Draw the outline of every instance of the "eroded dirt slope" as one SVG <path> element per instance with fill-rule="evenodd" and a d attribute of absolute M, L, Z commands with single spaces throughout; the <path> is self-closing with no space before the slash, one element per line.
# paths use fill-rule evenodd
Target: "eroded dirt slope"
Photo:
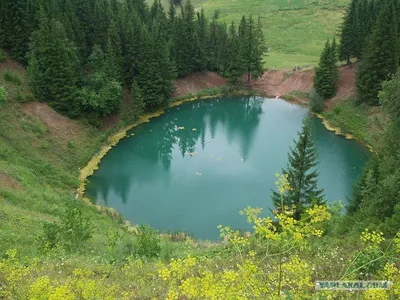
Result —
<path fill-rule="evenodd" d="M 278 70 L 276 71 L 266 71 L 261 78 L 254 82 L 253 87 L 254 88 L 263 92 L 268 96 L 283 96 L 288 94 L 292 91 L 296 91 L 309 92 L 313 85 L 314 70 L 300 71 L 295 72 L 291 71 Z M 354 94 L 355 79 L 356 65 L 355 64 L 348 66 L 344 66 L 339 69 L 340 73 L 338 84 L 338 89 L 337 94 L 333 100 L 348 98 Z"/>

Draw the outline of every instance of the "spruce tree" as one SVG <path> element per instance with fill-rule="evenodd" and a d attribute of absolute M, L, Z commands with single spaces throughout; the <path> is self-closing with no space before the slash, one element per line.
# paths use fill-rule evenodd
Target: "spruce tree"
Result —
<path fill-rule="evenodd" d="M 314 82 L 314 87 L 317 93 L 325 99 L 331 98 L 336 94 L 337 82 L 339 74 L 337 67 L 337 49 L 335 39 L 332 44 L 330 44 L 329 39 L 325 45 L 324 49 L 321 55 L 319 64 L 315 71 Z"/>
<path fill-rule="evenodd" d="M 39 29 L 33 33 L 30 46 L 29 62 L 28 71 L 32 88 L 36 96 L 42 101 L 48 102 L 55 108 L 72 116 L 77 115 L 77 104 L 75 101 L 78 63 L 76 49 L 72 46 L 67 37 L 63 25 L 54 19 L 49 19 L 42 13 Z"/>
<path fill-rule="evenodd" d="M 226 69 L 225 76 L 227 76 L 232 83 L 236 83 L 239 78 L 244 74 L 244 69 L 239 58 L 242 55 L 238 52 L 241 50 L 240 47 L 239 39 L 234 22 L 233 21 L 229 29 L 229 48 L 228 65 Z"/>
<path fill-rule="evenodd" d="M 358 41 L 359 43 L 359 36 L 360 34 L 359 29 L 359 25 L 358 6 L 359 0 L 352 0 L 347 10 L 341 30 L 341 41 L 339 53 L 340 60 L 346 60 L 349 65 L 350 63 L 350 59 L 358 55 L 360 51 Z"/>
<path fill-rule="evenodd" d="M 0 3 L 0 46 L 2 47 L 9 48 L 13 57 L 19 60 L 25 61 L 27 51 L 28 51 L 29 34 L 27 24 L 27 17 L 26 13 L 27 9 L 27 0 L 2 0 Z"/>
<path fill-rule="evenodd" d="M 240 49 L 239 53 L 240 55 L 239 60 L 241 64 L 243 64 L 244 69 L 247 76 L 247 84 L 250 89 L 252 84 L 252 80 L 257 78 L 262 75 L 264 70 L 263 65 L 263 56 L 268 50 L 266 46 L 263 34 L 262 27 L 261 19 L 259 17 L 257 24 L 254 21 L 251 15 L 247 20 L 243 15 L 239 28 L 239 39 Z"/>
<path fill-rule="evenodd" d="M 396 12 L 393 2 L 389 1 L 380 12 L 375 26 L 372 33 L 369 37 L 357 74 L 357 78 L 356 83 L 359 101 L 375 105 L 379 103 L 378 98 L 378 94 L 381 89 L 382 82 L 390 78 L 397 70 L 399 62 L 399 37 L 398 39 Z"/>
<path fill-rule="evenodd" d="M 110 77 L 122 82 L 123 58 L 121 39 L 120 31 L 116 22 L 113 18 L 110 23 L 110 27 L 108 28 L 107 35 L 106 52 L 105 52 L 108 65 L 108 70 L 107 72 Z"/>
<path fill-rule="evenodd" d="M 274 191 L 272 197 L 275 208 L 280 209 L 282 204 L 291 208 L 294 206 L 294 215 L 295 219 L 299 220 L 306 209 L 315 204 L 323 204 L 323 190 L 318 189 L 317 184 L 318 178 L 318 174 L 315 169 L 318 163 L 317 160 L 317 152 L 315 145 L 314 138 L 311 131 L 309 120 L 305 120 L 302 127 L 302 131 L 298 133 L 298 139 L 295 143 L 295 148 L 290 148 L 290 151 L 288 155 L 289 162 L 287 168 L 282 170 L 282 174 L 288 176 L 288 181 L 291 188 L 286 194 L 282 195 Z"/>

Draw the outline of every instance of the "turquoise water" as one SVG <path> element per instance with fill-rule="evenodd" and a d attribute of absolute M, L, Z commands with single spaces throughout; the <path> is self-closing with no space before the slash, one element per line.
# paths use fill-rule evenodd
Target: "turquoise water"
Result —
<path fill-rule="evenodd" d="M 276 173 L 286 166 L 289 147 L 294 145 L 293 141 L 301 127 L 303 119 L 308 115 L 307 109 L 276 99 L 268 99 L 257 97 L 235 97 L 191 102 L 169 110 L 163 115 L 137 127 L 129 132 L 129 137 L 123 140 L 107 154 L 100 164 L 99 169 L 89 180 L 87 187 L 87 196 L 97 203 L 115 208 L 127 219 L 134 224 L 148 224 L 161 231 L 173 232 L 184 231 L 197 238 L 215 240 L 219 237 L 218 224 L 229 225 L 234 229 L 248 230 L 252 228 L 238 212 L 248 206 L 264 208 L 264 213 L 269 214 L 269 208 L 273 208 L 271 200 L 271 189 L 275 189 Z M 319 155 L 319 186 L 325 189 L 325 194 L 328 201 L 341 201 L 346 204 L 346 197 L 351 196 L 353 182 L 358 178 L 369 156 L 367 149 L 357 141 L 346 139 L 327 130 L 318 118 L 312 117 L 312 121 Z"/>

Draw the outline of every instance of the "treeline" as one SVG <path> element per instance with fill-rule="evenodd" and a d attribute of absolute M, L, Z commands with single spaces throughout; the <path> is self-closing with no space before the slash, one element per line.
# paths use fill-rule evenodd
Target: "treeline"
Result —
<path fill-rule="evenodd" d="M 398 70 L 399 65 L 400 41 L 400 0 L 352 0 L 348 8 L 341 30 L 341 42 L 338 53 L 340 59 L 350 63 L 352 59 L 357 59 L 359 63 L 356 80 L 357 94 L 357 100 L 359 104 L 380 105 L 390 118 L 383 134 L 384 142 L 379 145 L 379 154 L 374 155 L 356 186 L 348 209 L 347 218 L 343 228 L 352 229 L 358 232 L 365 228 L 374 228 L 392 236 L 396 234 L 400 225 L 400 136 L 400 74 Z"/>
<path fill-rule="evenodd" d="M 58 110 L 72 117 L 82 115 L 105 116 L 119 110 L 124 87 L 131 89 L 131 96 L 127 105 L 128 114 L 136 115 L 168 104 L 174 91 L 174 80 L 178 76 L 184 76 L 194 72 L 211 71 L 217 72 L 235 82 L 245 74 L 250 85 L 252 78 L 260 76 L 263 71 L 263 56 L 267 50 L 262 31 L 260 19 L 244 16 L 238 25 L 233 23 L 228 26 L 220 21 L 217 12 L 212 19 L 206 18 L 204 10 L 196 11 L 189 0 L 178 6 L 172 0 L 168 11 L 161 4 L 161 0 L 156 0 L 149 8 L 144 0 L 0 0 L 0 46 L 9 50 L 13 57 L 27 64 L 32 90 L 40 100 L 48 102 Z"/>
<path fill-rule="evenodd" d="M 341 44 L 339 50 L 340 59 L 345 60 L 349 63 L 351 58 L 357 58 L 360 62 L 356 80 L 358 99 L 360 103 L 365 103 L 376 105 L 380 104 L 378 95 L 382 88 L 382 83 L 392 77 L 397 71 L 399 65 L 400 39 L 400 0 L 353 0 L 348 8 L 341 31 Z"/>

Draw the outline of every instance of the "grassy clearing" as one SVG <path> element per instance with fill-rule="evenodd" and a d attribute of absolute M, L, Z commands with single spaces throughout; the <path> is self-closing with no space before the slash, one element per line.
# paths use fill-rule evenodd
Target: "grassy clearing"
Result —
<path fill-rule="evenodd" d="M 240 0 L 233 1 L 228 0 L 193 0 L 192 2 L 198 10 L 203 6 L 208 17 L 213 17 L 214 11 L 218 11 L 221 19 L 229 24 L 234 21 L 238 24 L 243 14 L 252 14 L 256 16 L 260 15 L 262 19 L 266 40 L 270 50 L 269 54 L 265 59 L 265 68 L 271 68 L 282 69 L 291 68 L 295 66 L 314 66 L 318 63 L 319 57 L 327 38 L 331 38 L 338 33 L 338 29 L 343 17 L 344 10 L 350 1 L 346 0 Z M 164 0 L 163 3 L 168 6 L 168 0 Z M 152 3 L 152 0 L 148 0 L 148 3 Z"/>
<path fill-rule="evenodd" d="M 378 151 L 380 145 L 385 124 L 387 121 L 384 115 L 379 107 L 360 106 L 356 104 L 355 99 L 349 99 L 351 100 L 342 101 L 338 103 L 333 107 L 323 113 L 323 115 L 333 127 L 339 127 L 343 133 L 349 133 L 355 136 L 356 138 L 364 141 Z"/>

